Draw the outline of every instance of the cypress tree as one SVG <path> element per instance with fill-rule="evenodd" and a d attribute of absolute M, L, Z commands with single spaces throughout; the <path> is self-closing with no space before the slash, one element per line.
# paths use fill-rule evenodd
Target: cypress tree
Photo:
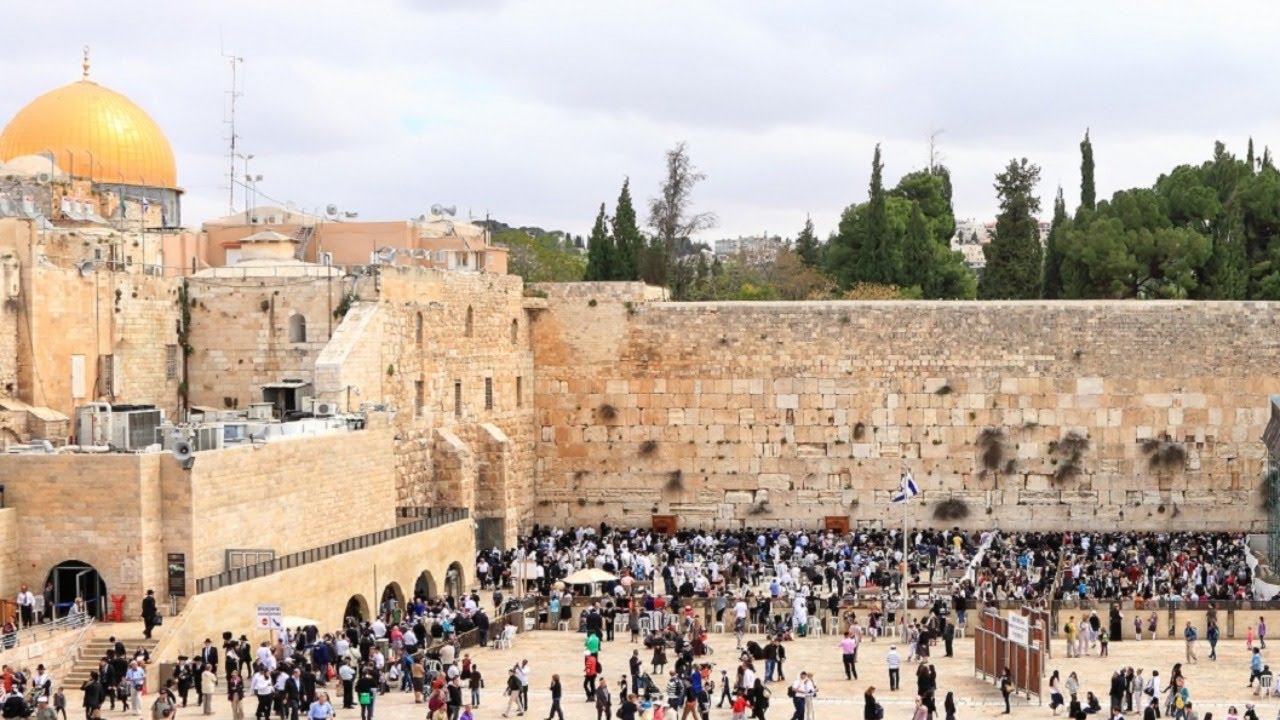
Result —
<path fill-rule="evenodd" d="M 1086 209 L 1092 211 L 1096 208 L 1096 193 L 1094 175 L 1095 170 L 1092 147 L 1087 128 L 1084 138 L 1080 144 L 1082 158 L 1081 171 L 1081 192 L 1080 205 Z"/>
<path fill-rule="evenodd" d="M 1255 155 L 1252 137 L 1249 137 L 1248 141 L 1246 161 L 1248 168 L 1251 173 L 1255 171 Z"/>
<path fill-rule="evenodd" d="M 811 267 L 817 267 L 820 260 L 820 249 L 811 219 L 807 215 L 805 224 L 795 243 L 795 251 L 805 265 Z"/>
<path fill-rule="evenodd" d="M 934 243 L 930 236 L 929 228 L 919 202 L 912 201 L 912 208 L 902 247 L 902 268 L 898 283 L 901 287 L 919 287 L 922 291 L 930 285 L 930 276 L 935 255 L 933 247 Z"/>
<path fill-rule="evenodd" d="M 1061 245 L 1064 241 L 1068 221 L 1062 189 L 1059 185 L 1054 203 L 1054 213 L 1050 230 L 1045 249 L 1045 261 L 1043 287 L 1043 298 L 1048 299 L 1058 299 L 1062 297 L 1062 265 L 1063 255 Z"/>
<path fill-rule="evenodd" d="M 997 216 L 995 236 L 984 248 L 986 263 L 979 284 L 979 297 L 986 299 L 1033 299 L 1041 297 L 1042 261 L 1043 252 L 1039 239 L 1039 230 L 1036 215 L 1040 210 L 1040 200 L 1034 193 L 1039 180 L 1040 168 L 1023 158 L 1011 160 L 1003 173 L 997 174 L 995 187 L 1000 201 L 1001 213 Z"/>
<path fill-rule="evenodd" d="M 640 258 L 645 249 L 643 240 L 637 225 L 635 212 L 629 190 L 629 179 L 625 179 L 617 203 L 615 215 L 612 222 L 613 234 L 613 244 L 616 256 L 615 267 L 615 280 L 638 280 L 640 276 Z"/>
<path fill-rule="evenodd" d="M 862 235 L 861 256 L 854 260 L 862 266 L 862 271 L 857 279 L 868 282 L 887 284 L 893 284 L 898 276 L 897 248 L 888 223 L 886 197 L 882 177 L 881 145 L 877 144 L 874 152 L 868 204 Z"/>
<path fill-rule="evenodd" d="M 584 277 L 585 281 L 607 281 L 615 278 L 615 255 L 612 238 L 608 234 L 606 221 L 605 204 L 602 203 L 588 241 L 588 262 Z"/>

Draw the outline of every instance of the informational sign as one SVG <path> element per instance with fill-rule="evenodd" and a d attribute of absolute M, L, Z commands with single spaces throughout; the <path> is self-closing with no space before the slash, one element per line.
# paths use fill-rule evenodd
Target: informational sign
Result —
<path fill-rule="evenodd" d="M 283 617 L 282 606 L 278 604 L 265 604 L 259 603 L 257 606 L 257 617 L 256 624 L 258 628 L 264 630 L 277 631 L 283 629 Z"/>
<path fill-rule="evenodd" d="M 186 597 L 186 568 L 185 553 L 167 553 L 168 577 L 168 594 L 172 597 Z"/>
<path fill-rule="evenodd" d="M 1024 646 L 1028 646 L 1030 642 L 1030 626 L 1028 618 L 1022 616 L 1018 614 L 1012 613 L 1008 616 L 1008 632 L 1007 636 L 1010 641 L 1018 645 Z"/>

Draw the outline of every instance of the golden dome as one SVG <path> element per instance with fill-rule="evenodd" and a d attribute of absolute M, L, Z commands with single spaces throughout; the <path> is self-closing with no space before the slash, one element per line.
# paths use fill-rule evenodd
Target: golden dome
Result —
<path fill-rule="evenodd" d="M 176 166 L 171 146 L 160 128 L 147 113 L 123 95 L 88 80 L 86 59 L 86 78 L 41 95 L 18 112 L 0 134 L 0 163 L 21 156 L 53 153 L 59 169 L 74 177 L 109 183 L 177 189 Z"/>

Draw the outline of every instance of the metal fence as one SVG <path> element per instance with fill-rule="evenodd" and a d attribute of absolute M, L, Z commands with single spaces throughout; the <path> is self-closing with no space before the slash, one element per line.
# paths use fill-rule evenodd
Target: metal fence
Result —
<path fill-rule="evenodd" d="M 0 648 L 11 649 L 29 643 L 36 642 L 65 630 L 79 628 L 94 623 L 94 617 L 81 613 L 73 613 L 56 620 L 8 633 L 0 634 Z"/>
<path fill-rule="evenodd" d="M 436 508 L 417 519 L 391 528 L 350 538 L 327 545 L 309 549 L 276 558 L 270 561 L 228 570 L 218 574 L 196 579 L 196 593 L 203 593 L 324 560 L 334 556 L 375 546 L 386 542 L 469 518 L 469 510 L 465 508 Z"/>

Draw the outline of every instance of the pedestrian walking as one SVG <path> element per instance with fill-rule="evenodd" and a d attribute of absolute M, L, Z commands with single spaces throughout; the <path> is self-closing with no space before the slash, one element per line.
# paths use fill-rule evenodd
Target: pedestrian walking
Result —
<path fill-rule="evenodd" d="M 559 675 L 553 673 L 551 683 L 549 687 L 551 698 L 551 705 L 547 720 L 558 717 L 560 720 L 564 720 L 564 715 L 561 706 L 562 693 L 563 691 Z"/>
<path fill-rule="evenodd" d="M 1186 661 L 1190 663 L 1196 663 L 1197 659 L 1194 646 L 1198 636 L 1196 630 L 1192 625 L 1190 621 L 1187 620 L 1184 631 L 1184 635 L 1186 646 Z"/>
<path fill-rule="evenodd" d="M 1010 703 L 1010 698 L 1014 691 L 1015 687 L 1011 678 L 1010 670 L 1006 667 L 1000 679 L 999 684 L 1005 707 L 1004 714 L 1010 714 L 1011 710 Z"/>
<path fill-rule="evenodd" d="M 858 647 L 858 642 L 852 630 L 849 630 L 841 641 L 839 645 L 842 655 L 843 665 L 847 680 L 854 680 L 858 678 L 856 667 L 856 655 Z"/>
<path fill-rule="evenodd" d="M 899 687 L 901 659 L 896 646 L 892 644 L 886 656 L 889 677 L 890 691 L 897 691 Z"/>

